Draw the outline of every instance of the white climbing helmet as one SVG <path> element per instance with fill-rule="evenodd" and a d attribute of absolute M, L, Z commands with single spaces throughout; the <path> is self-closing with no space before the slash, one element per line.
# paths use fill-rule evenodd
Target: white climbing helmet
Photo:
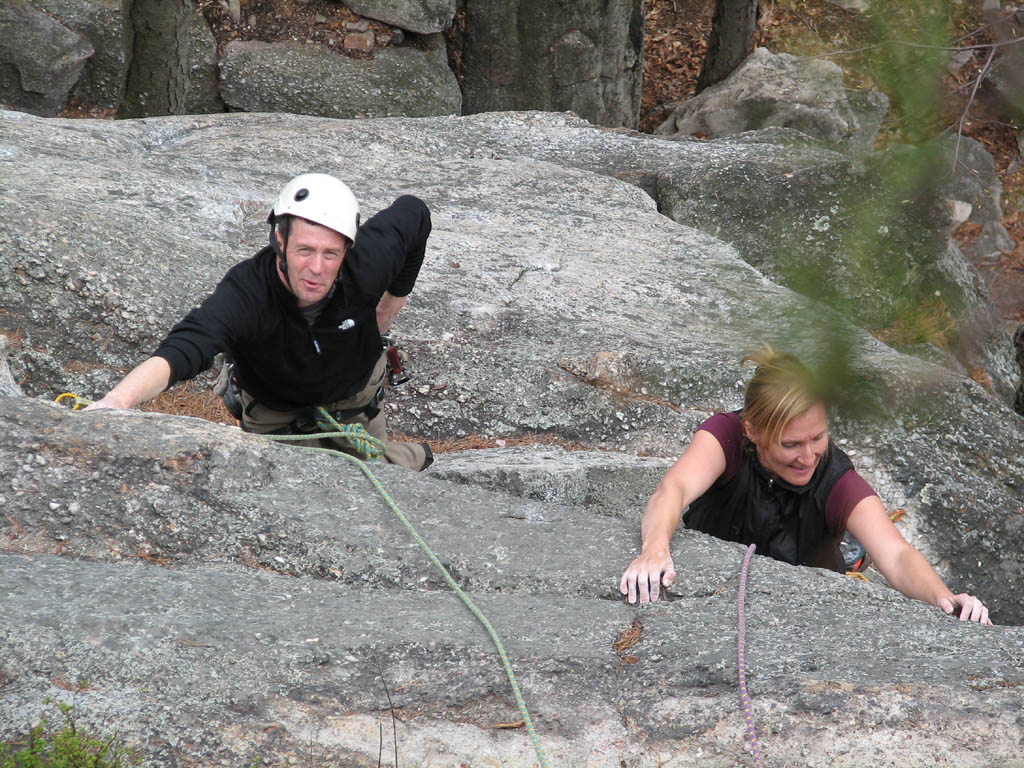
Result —
<path fill-rule="evenodd" d="M 270 218 L 272 225 L 278 216 L 294 215 L 331 229 L 354 241 L 359 222 L 359 208 L 357 200 L 349 187 L 335 177 L 320 173 L 308 173 L 297 176 L 286 184 L 279 194 L 273 206 Z"/>

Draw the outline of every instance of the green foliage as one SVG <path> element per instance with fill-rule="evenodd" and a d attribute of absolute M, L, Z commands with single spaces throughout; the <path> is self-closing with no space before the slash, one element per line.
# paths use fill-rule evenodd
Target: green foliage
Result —
<path fill-rule="evenodd" d="M 898 347 L 922 343 L 928 343 L 947 351 L 955 349 L 958 338 L 957 328 L 947 306 L 940 296 L 927 297 L 920 302 L 912 302 L 904 298 L 896 303 L 894 320 L 889 327 L 877 330 L 874 335 L 890 346 Z"/>
<path fill-rule="evenodd" d="M 907 143 L 920 144 L 929 140 L 948 126 L 951 116 L 949 99 L 943 95 L 941 80 L 949 53 L 958 46 L 981 42 L 971 34 L 983 24 L 978 0 L 970 0 L 957 4 L 942 0 L 873 0 L 866 11 L 853 14 L 840 12 L 827 0 L 776 0 L 770 7 L 770 15 L 787 17 L 790 22 L 773 29 L 767 47 L 800 56 L 824 56 L 843 66 L 845 84 L 852 89 L 873 88 L 886 92 L 890 100 L 890 113 L 879 138 L 880 144 Z"/>
<path fill-rule="evenodd" d="M 956 104 L 942 93 L 946 61 L 963 36 L 963 12 L 940 0 L 873 0 L 869 11 L 858 16 L 841 37 L 820 35 L 800 50 L 803 54 L 833 56 L 859 82 L 882 90 L 890 98 L 890 112 L 879 143 L 890 148 L 864 160 L 859 170 L 849 171 L 831 203 L 827 232 L 809 231 L 806 243 L 789 240 L 775 258 L 783 283 L 835 310 L 888 345 L 898 348 L 927 342 L 952 353 L 959 340 L 958 330 L 973 312 L 971 298 L 940 265 L 947 234 L 938 203 L 940 187 L 955 170 L 952 138 L 946 143 L 933 141 L 959 119 Z M 885 413 L 884 382 L 870 383 L 861 372 L 869 369 L 857 360 L 862 347 L 842 324 L 829 322 L 809 311 L 781 347 L 813 350 L 812 363 L 843 412 L 855 418 Z M 827 213 L 812 198 L 801 202 L 809 211 Z M 814 255 L 820 245 L 823 253 L 840 252 L 841 262 Z"/>
<path fill-rule="evenodd" d="M 869 65 L 879 88 L 888 94 L 898 133 L 903 141 L 918 144 L 928 141 L 940 131 L 938 108 L 942 101 L 940 78 L 951 43 L 952 21 L 947 3 L 930 0 L 876 0 L 872 7 L 868 22 L 871 37 L 878 46 L 869 56 Z"/>
<path fill-rule="evenodd" d="M 51 728 L 47 719 L 43 718 L 39 724 L 31 728 L 27 736 L 22 740 L 0 746 L 0 768 L 125 768 L 139 764 L 141 760 L 127 747 L 116 742 L 116 735 L 103 740 L 79 730 L 72 715 L 72 706 L 58 701 L 58 705 L 64 724 L 58 728 Z"/>

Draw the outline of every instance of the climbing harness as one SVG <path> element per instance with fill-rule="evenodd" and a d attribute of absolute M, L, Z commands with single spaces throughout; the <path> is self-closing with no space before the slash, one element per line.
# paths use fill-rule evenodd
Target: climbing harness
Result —
<path fill-rule="evenodd" d="M 288 442 L 315 439 L 324 439 L 339 438 L 345 440 L 361 456 L 371 460 L 380 458 L 385 453 L 385 446 L 382 441 L 372 436 L 359 424 L 341 424 L 327 411 L 322 407 L 316 407 L 317 425 L 322 431 L 313 433 L 297 434 L 266 434 L 262 436 L 273 441 Z M 341 453 L 330 449 L 322 449 L 331 451 L 335 453 Z"/>
<path fill-rule="evenodd" d="M 362 459 L 338 450 L 306 446 L 298 446 L 309 450 L 322 451 L 341 456 L 358 467 L 369 480 L 382 498 L 395 514 L 421 549 L 438 569 L 447 583 L 486 630 L 497 651 L 536 755 L 540 768 L 548 768 L 548 764 L 503 643 L 489 620 L 457 583 L 448 570 L 418 532 L 367 465 Z M 301 435 L 263 435 L 269 439 L 282 442 L 326 438 L 341 438 L 363 457 L 372 460 L 378 459 L 385 451 L 384 442 L 370 435 L 360 424 L 339 424 L 323 407 L 317 407 L 318 423 L 324 432 Z M 63 393 L 56 399 L 73 398 L 75 410 L 93 402 L 69 393 Z"/>
<path fill-rule="evenodd" d="M 750 560 L 756 548 L 755 544 L 750 544 L 747 550 L 742 564 L 738 595 L 738 671 L 740 695 L 747 731 L 747 736 L 751 747 L 754 763 L 757 768 L 763 768 L 763 764 L 746 685 L 745 647 L 745 589 Z"/>

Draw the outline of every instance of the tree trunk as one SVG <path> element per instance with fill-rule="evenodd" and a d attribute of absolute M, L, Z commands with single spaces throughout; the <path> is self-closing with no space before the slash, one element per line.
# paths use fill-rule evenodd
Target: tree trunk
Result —
<path fill-rule="evenodd" d="M 130 15 L 133 35 L 132 52 L 127 78 L 126 90 L 119 109 L 118 117 L 129 118 L 183 113 L 188 85 L 188 22 L 194 11 L 191 0 L 132 0 Z"/>
<path fill-rule="evenodd" d="M 725 79 L 743 60 L 751 52 L 759 14 L 759 0 L 717 0 L 712 22 L 712 28 L 707 51 L 697 83 L 696 93 Z"/>

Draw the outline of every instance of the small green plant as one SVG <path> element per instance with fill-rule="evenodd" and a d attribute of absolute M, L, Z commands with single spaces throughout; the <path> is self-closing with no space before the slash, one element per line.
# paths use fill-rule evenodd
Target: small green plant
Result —
<path fill-rule="evenodd" d="M 116 742 L 116 735 L 103 740 L 79 731 L 72 714 L 72 705 L 61 702 L 56 702 L 64 722 L 61 728 L 50 728 L 47 718 L 43 717 L 39 724 L 31 728 L 27 736 L 22 740 L 0 745 L 0 768 L 126 768 L 137 765 L 142 761 L 129 748 Z"/>
<path fill-rule="evenodd" d="M 892 323 L 889 327 L 875 330 L 874 335 L 886 344 L 896 347 L 921 343 L 930 343 L 945 351 L 955 351 L 957 340 L 956 325 L 947 306 L 940 296 L 928 297 L 916 304 L 906 300 L 897 302 Z"/>

